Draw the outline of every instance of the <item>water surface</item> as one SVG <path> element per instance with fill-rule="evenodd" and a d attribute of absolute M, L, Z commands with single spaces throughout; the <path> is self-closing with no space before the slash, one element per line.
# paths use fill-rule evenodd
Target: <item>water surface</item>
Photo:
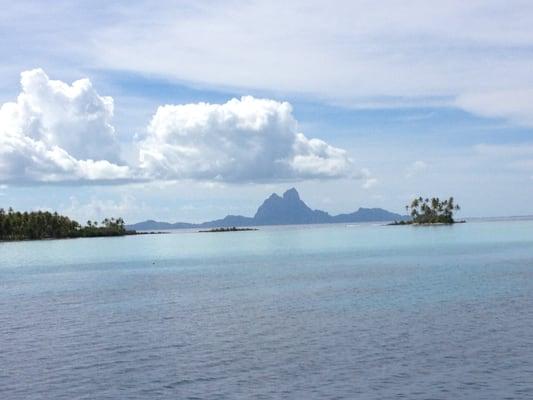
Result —
<path fill-rule="evenodd" d="M 8 243 L 0 243 L 0 398 L 5 399 L 353 399 L 533 399 L 533 221 L 483 221 L 451 226 L 425 227 L 389 227 L 369 224 L 263 228 L 252 232 L 204 233 L 185 232 L 163 235 Z"/>

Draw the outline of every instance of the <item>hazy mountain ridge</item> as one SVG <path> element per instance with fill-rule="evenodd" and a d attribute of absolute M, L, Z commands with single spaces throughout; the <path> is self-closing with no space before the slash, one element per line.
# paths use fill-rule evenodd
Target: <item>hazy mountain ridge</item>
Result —
<path fill-rule="evenodd" d="M 248 217 L 237 215 L 229 215 L 223 218 L 198 224 L 178 222 L 172 223 L 149 220 L 130 225 L 127 229 L 144 230 L 158 230 L 204 228 L 221 227 L 233 227 L 268 225 L 310 224 L 333 223 L 379 222 L 405 219 L 408 217 L 379 208 L 360 208 L 352 213 L 333 215 L 321 210 L 313 210 L 302 201 L 296 189 L 292 188 L 286 191 L 282 197 L 274 193 L 263 202 L 253 217 Z"/>

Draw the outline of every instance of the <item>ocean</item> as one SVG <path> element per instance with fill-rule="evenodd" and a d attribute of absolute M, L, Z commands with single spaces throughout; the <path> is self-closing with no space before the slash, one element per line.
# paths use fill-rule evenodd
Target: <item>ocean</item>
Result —
<path fill-rule="evenodd" d="M 0 399 L 493 399 L 532 399 L 533 391 L 533 221 L 478 221 L 450 226 L 417 227 L 374 224 L 262 227 L 258 231 L 217 233 L 177 232 L 159 235 L 0 243 Z"/>

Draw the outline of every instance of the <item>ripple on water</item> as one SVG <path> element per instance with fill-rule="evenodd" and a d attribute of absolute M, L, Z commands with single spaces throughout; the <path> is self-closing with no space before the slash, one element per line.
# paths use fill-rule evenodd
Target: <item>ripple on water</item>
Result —
<path fill-rule="evenodd" d="M 30 252 L 35 243 L 15 245 L 18 252 L 10 259 L 4 248 L 0 257 L 7 267 L 0 270 L 0 397 L 4 399 L 52 398 L 57 399 L 167 399 L 247 399 L 251 398 L 322 399 L 450 399 L 495 398 L 529 399 L 533 397 L 533 259 L 529 254 L 533 240 L 533 223 L 529 229 L 517 228 L 523 241 L 505 241 L 488 252 L 494 237 L 473 227 L 464 228 L 479 239 L 464 247 L 461 240 L 432 229 L 432 251 L 404 238 L 386 237 L 388 250 L 380 255 L 380 242 L 353 245 L 367 236 L 376 238 L 379 227 L 344 230 L 338 228 L 259 232 L 252 243 L 242 235 L 243 252 L 226 250 L 224 243 L 211 242 L 223 255 L 202 254 L 205 236 L 164 235 L 165 249 L 158 250 L 153 238 L 113 241 L 115 249 L 101 249 L 112 261 L 103 263 L 98 256 L 81 255 L 78 240 L 61 243 L 62 260 L 82 260 L 70 263 L 39 265 L 19 253 Z M 155 266 L 139 255 L 134 259 L 126 251 L 129 242 L 131 246 L 167 256 Z M 180 254 L 181 241 L 187 241 L 186 257 Z M 406 235 L 398 230 L 388 230 L 384 235 Z M 442 246 L 442 256 L 437 258 L 435 246 Z"/>

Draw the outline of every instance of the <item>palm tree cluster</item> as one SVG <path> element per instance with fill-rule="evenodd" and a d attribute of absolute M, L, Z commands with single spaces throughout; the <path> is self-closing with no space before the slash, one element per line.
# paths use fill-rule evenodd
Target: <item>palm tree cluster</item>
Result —
<path fill-rule="evenodd" d="M 97 222 L 88 221 L 87 226 L 82 226 L 77 222 L 65 216 L 54 213 L 40 211 L 32 212 L 17 212 L 10 208 L 6 211 L 0 207 L 0 240 L 4 241 L 13 240 L 64 238 L 89 237 L 102 236 L 121 236 L 129 233 L 125 228 L 124 221 L 122 218 L 114 219 L 104 219 L 100 227 Z"/>
<path fill-rule="evenodd" d="M 127 234 L 128 232 L 125 228 L 125 221 L 121 218 L 109 218 L 111 219 L 105 218 L 100 225 L 95 221 L 88 220 L 86 226 L 82 227 L 80 231 L 82 237 L 110 236 L 121 236 Z"/>
<path fill-rule="evenodd" d="M 453 213 L 460 210 L 460 206 L 454 203 L 454 197 L 442 201 L 436 197 L 430 199 L 419 197 L 413 200 L 410 205 L 406 205 L 406 210 L 410 215 L 414 223 L 426 224 L 437 223 L 443 223 L 450 224 L 455 222 L 453 218 Z"/>

